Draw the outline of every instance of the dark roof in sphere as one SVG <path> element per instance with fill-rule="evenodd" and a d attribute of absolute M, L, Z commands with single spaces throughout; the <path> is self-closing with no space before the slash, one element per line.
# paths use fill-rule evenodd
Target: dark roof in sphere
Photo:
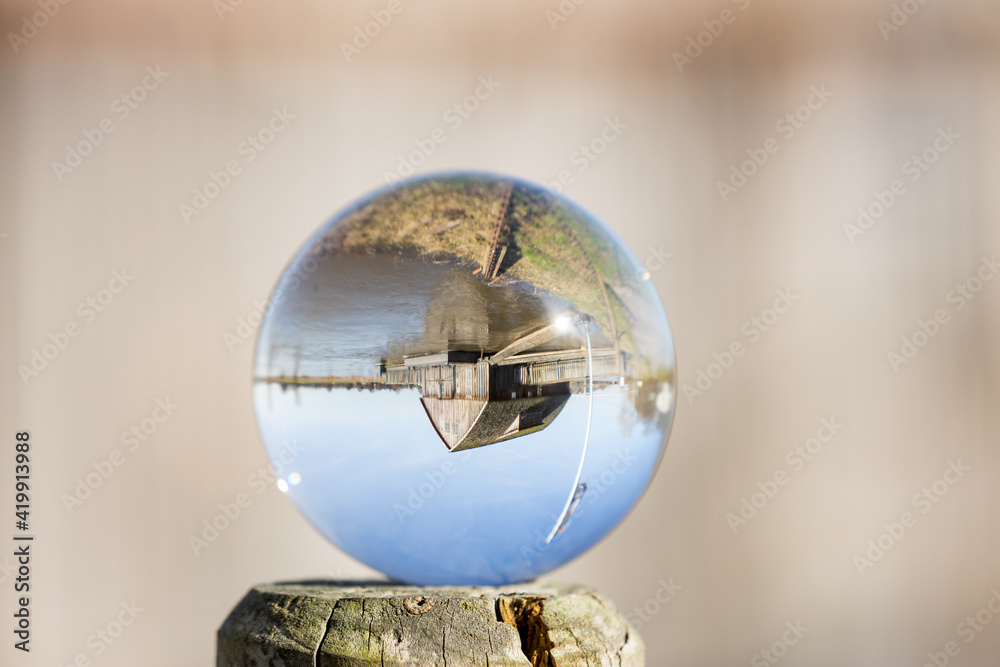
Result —
<path fill-rule="evenodd" d="M 460 451 L 497 443 L 540 431 L 547 427 L 562 409 L 569 398 L 567 394 L 484 401 L 474 399 L 422 398 L 421 402 L 437 432 L 450 451 Z"/>

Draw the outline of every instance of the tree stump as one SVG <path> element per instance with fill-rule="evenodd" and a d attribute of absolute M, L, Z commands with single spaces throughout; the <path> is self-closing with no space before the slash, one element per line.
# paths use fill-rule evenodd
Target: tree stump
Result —
<path fill-rule="evenodd" d="M 264 584 L 252 588 L 217 631 L 217 667 L 328 667 L 375 665 L 382 667 L 409 665 L 452 667 L 478 665 L 493 667 L 509 666 L 560 667 L 591 666 L 638 667 L 644 665 L 644 645 L 638 634 L 608 600 L 591 590 L 578 586 L 531 584 L 502 587 L 414 587 L 384 582 L 317 582 Z"/>

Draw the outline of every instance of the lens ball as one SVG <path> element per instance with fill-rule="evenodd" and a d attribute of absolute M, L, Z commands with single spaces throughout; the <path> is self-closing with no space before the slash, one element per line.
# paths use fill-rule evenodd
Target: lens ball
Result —
<path fill-rule="evenodd" d="M 400 181 L 350 205 L 326 224 L 300 249 L 281 276 L 269 300 L 256 345 L 253 394 L 258 427 L 279 486 L 320 533 L 347 554 L 394 579 L 421 585 L 499 585 L 531 580 L 577 557 L 609 533 L 639 501 L 663 454 L 675 406 L 674 348 L 666 317 L 648 271 L 614 234 L 583 209 L 543 188 L 521 180 L 477 173 L 448 173 Z"/>

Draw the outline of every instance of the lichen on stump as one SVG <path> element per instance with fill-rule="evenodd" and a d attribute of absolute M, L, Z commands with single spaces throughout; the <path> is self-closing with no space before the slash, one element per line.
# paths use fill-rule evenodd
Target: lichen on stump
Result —
<path fill-rule="evenodd" d="M 414 587 L 372 582 L 299 582 L 255 586 L 233 610 L 218 632 L 217 667 L 328 667 L 375 665 L 382 667 L 409 665 L 455 667 L 467 665 L 557 667 L 595 666 L 636 667 L 644 665 L 644 646 L 640 637 L 608 600 L 591 590 L 575 586 L 532 584 L 496 588 L 480 587 Z"/>

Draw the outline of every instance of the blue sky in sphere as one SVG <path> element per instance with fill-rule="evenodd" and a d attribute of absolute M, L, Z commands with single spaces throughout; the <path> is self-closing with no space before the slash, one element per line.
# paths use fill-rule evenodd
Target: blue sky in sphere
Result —
<path fill-rule="evenodd" d="M 545 543 L 574 485 L 586 428 L 588 397 L 574 394 L 547 429 L 514 439 L 462 452 L 449 452 L 431 425 L 416 389 L 375 391 L 302 387 L 283 391 L 280 386 L 258 382 L 254 389 L 260 431 L 271 458 L 279 454 L 285 442 L 293 442 L 304 451 L 282 471 L 286 478 L 297 471 L 302 481 L 289 487 L 288 494 L 315 528 L 348 554 L 394 578 L 421 584 L 498 584 L 531 579 L 574 558 L 605 536 L 635 504 L 652 474 L 665 435 L 659 422 L 628 424 L 631 396 L 616 386 L 595 392 L 590 439 L 581 479 L 589 486 L 565 531 Z"/>

